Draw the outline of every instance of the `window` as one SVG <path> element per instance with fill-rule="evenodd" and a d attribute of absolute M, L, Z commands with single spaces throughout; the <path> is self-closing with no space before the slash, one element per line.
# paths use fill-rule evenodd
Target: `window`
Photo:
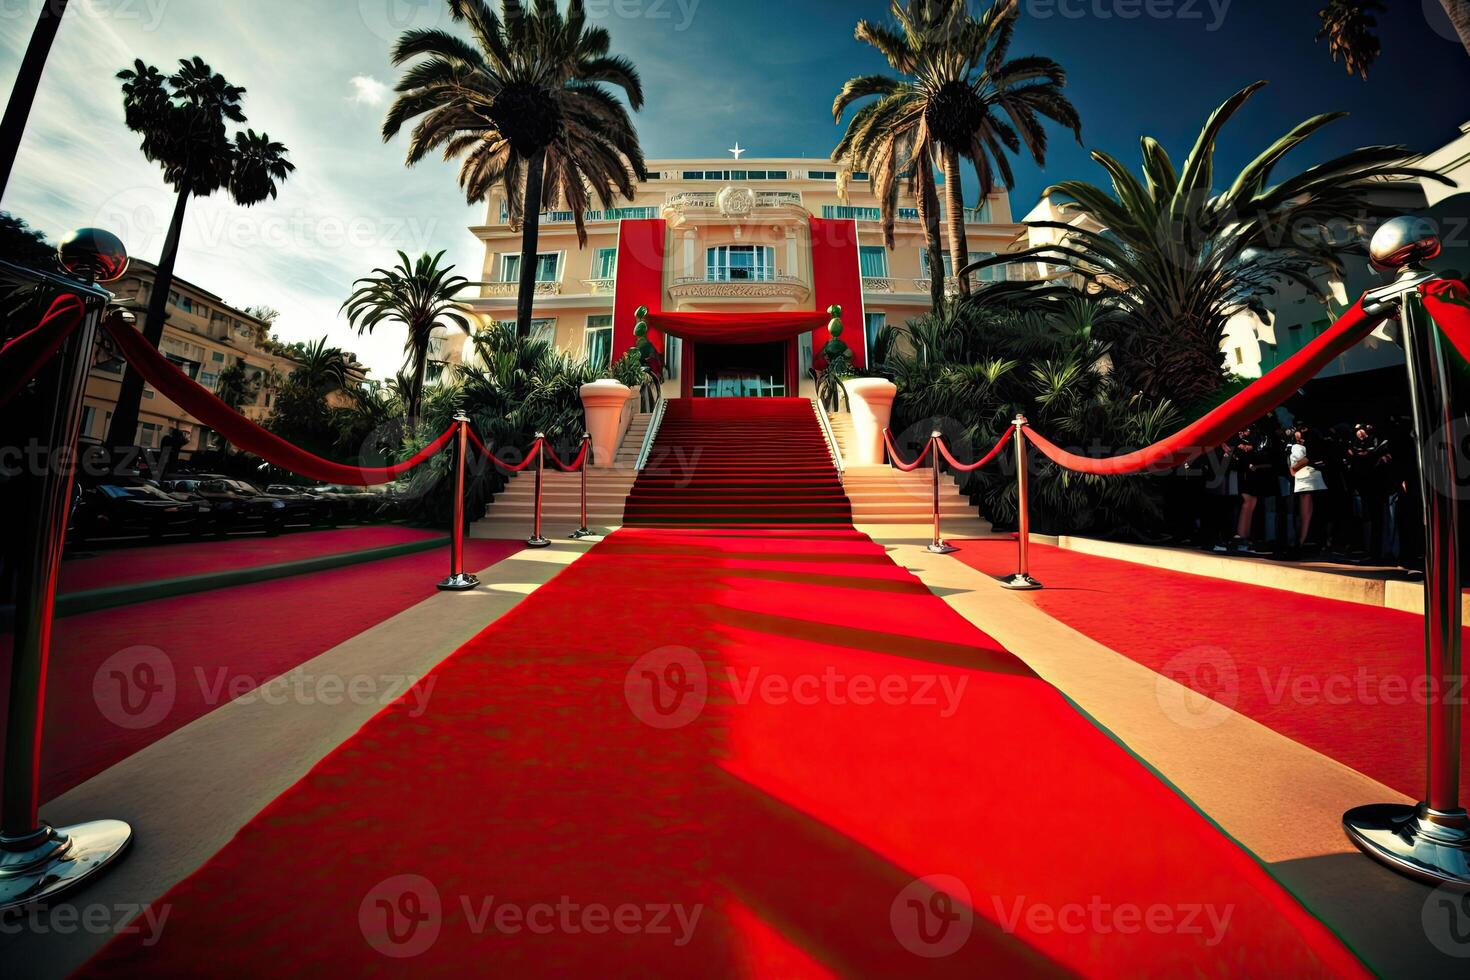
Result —
<path fill-rule="evenodd" d="M 605 369 L 611 364 L 612 344 L 612 315 L 592 315 L 587 317 L 584 345 L 584 357 L 590 367 L 599 370 Z"/>
<path fill-rule="evenodd" d="M 213 362 L 223 362 L 225 358 L 223 352 L 213 352 L 211 358 Z"/>
<path fill-rule="evenodd" d="M 926 278 L 931 277 L 929 255 L 927 249 L 920 250 L 921 268 L 921 276 Z M 953 268 L 952 259 L 949 253 L 946 252 L 942 254 L 943 262 L 944 275 L 948 277 L 953 275 Z"/>
<path fill-rule="evenodd" d="M 979 281 L 996 281 L 1004 277 L 1003 266 L 991 266 L 977 270 L 974 274 Z M 969 259 L 971 263 L 984 259 L 994 258 L 995 252 L 969 252 Z"/>
<path fill-rule="evenodd" d="M 818 180 L 835 180 L 837 175 L 836 171 L 820 170 L 813 170 L 808 172 L 809 179 Z"/>
<path fill-rule="evenodd" d="M 851 219 L 877 222 L 881 219 L 881 212 L 879 208 L 871 207 L 858 207 L 835 205 L 823 205 L 823 218 L 832 219 Z"/>
<path fill-rule="evenodd" d="M 144 448 L 157 448 L 161 430 L 161 426 L 151 423 L 141 423 L 139 428 L 138 445 Z"/>
<path fill-rule="evenodd" d="M 888 278 L 887 250 L 882 246 L 860 246 L 860 273 L 865 278 Z"/>
<path fill-rule="evenodd" d="M 599 248 L 594 258 L 593 269 L 593 279 L 614 279 L 616 274 L 617 248 Z"/>
<path fill-rule="evenodd" d="M 533 318 L 530 325 L 529 339 L 554 345 L 555 341 L 555 318 Z M 503 327 L 512 331 L 516 330 L 516 320 L 503 320 L 497 322 Z"/>
<path fill-rule="evenodd" d="M 218 382 L 218 374 L 214 372 L 200 372 L 198 379 L 198 383 L 212 391 L 215 390 Z"/>
<path fill-rule="evenodd" d="M 867 312 L 865 320 L 865 332 L 866 350 L 871 353 L 874 348 L 878 332 L 886 325 L 886 312 Z"/>
<path fill-rule="evenodd" d="M 539 253 L 537 259 L 537 269 L 536 282 L 553 282 L 559 279 L 560 253 Z M 507 253 L 502 256 L 502 282 L 519 282 L 520 258 L 519 253 Z"/>
<path fill-rule="evenodd" d="M 85 406 L 83 410 L 80 433 L 84 437 L 90 437 L 93 432 L 93 424 L 95 420 L 96 411 L 94 406 Z"/>
<path fill-rule="evenodd" d="M 744 245 L 730 245 L 707 249 L 707 281 L 770 281 L 774 276 L 774 248 L 770 246 Z"/>
<path fill-rule="evenodd" d="M 1243 352 L 1242 348 L 1236 347 L 1234 351 L 1235 364 L 1240 365 L 1244 363 Z"/>

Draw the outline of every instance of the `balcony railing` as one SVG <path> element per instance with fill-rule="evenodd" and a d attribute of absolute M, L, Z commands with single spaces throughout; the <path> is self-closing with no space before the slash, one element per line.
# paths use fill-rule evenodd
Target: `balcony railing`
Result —
<path fill-rule="evenodd" d="M 478 283 L 482 290 L 481 298 L 517 297 L 519 292 L 519 281 L 491 281 Z M 535 285 L 535 295 L 560 295 L 562 291 L 562 283 L 558 281 L 538 281 Z"/>
<path fill-rule="evenodd" d="M 873 292 L 892 293 L 894 290 L 894 280 L 887 277 L 863 277 L 863 290 L 866 292 Z"/>
<path fill-rule="evenodd" d="M 589 292 L 596 295 L 613 295 L 615 288 L 615 279 L 611 278 L 601 278 L 597 279 L 591 279 L 582 281 L 588 288 Z"/>
<path fill-rule="evenodd" d="M 714 280 L 703 277 L 681 277 L 674 280 L 670 287 L 670 295 L 676 298 L 764 298 L 781 297 L 795 299 L 806 299 L 810 294 L 810 287 L 804 279 L 795 276 L 773 275 L 760 279 L 738 280 Z"/>
<path fill-rule="evenodd" d="M 684 210 L 719 210 L 718 194 L 711 192 L 681 192 L 670 197 L 663 207 Z M 763 209 L 796 206 L 801 207 L 802 199 L 800 192 L 758 191 L 755 195 L 755 208 Z"/>

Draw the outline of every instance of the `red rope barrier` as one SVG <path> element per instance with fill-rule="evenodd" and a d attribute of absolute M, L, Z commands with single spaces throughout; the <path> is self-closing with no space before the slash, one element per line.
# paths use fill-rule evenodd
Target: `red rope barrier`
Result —
<path fill-rule="evenodd" d="M 943 439 L 939 440 L 938 444 L 941 455 L 954 470 L 961 472 L 972 472 L 985 466 L 998 457 L 1013 437 L 1013 427 L 1007 427 L 1002 434 L 992 450 L 979 460 L 970 464 L 962 464 L 955 459 L 948 449 Z"/>
<path fill-rule="evenodd" d="M 917 469 L 928 456 L 933 439 L 926 440 L 924 448 L 912 463 L 905 464 L 899 455 L 889 432 L 886 428 L 883 432 L 884 443 L 890 459 L 891 464 L 901 471 L 908 472 Z"/>
<path fill-rule="evenodd" d="M 1073 471 L 1098 475 L 1118 475 L 1171 469 L 1186 463 L 1210 449 L 1222 444 L 1229 436 L 1278 407 L 1296 388 L 1316 375 L 1326 364 L 1361 341 L 1389 314 L 1365 313 L 1361 299 L 1329 328 L 1287 360 L 1207 414 L 1168 437 L 1142 449 L 1115 457 L 1091 458 L 1067 452 L 1027 426 L 1024 435 L 1050 460 Z"/>
<path fill-rule="evenodd" d="M 585 461 L 589 443 L 584 442 L 578 455 L 570 464 L 564 463 L 550 446 L 546 445 L 546 452 L 555 467 L 564 472 L 579 472 Z"/>
<path fill-rule="evenodd" d="M 453 425 L 408 460 L 382 468 L 364 468 L 329 461 L 297 447 L 239 414 L 180 371 L 120 317 L 110 317 L 102 325 L 124 356 L 159 393 L 213 429 L 234 445 L 295 473 L 323 482 L 361 486 L 389 483 L 426 461 L 448 445 L 455 430 Z"/>
<path fill-rule="evenodd" d="M 485 443 L 480 438 L 473 428 L 467 427 L 467 433 L 470 441 L 481 454 L 501 468 L 510 472 L 520 472 L 526 469 L 535 461 L 538 447 L 542 444 L 542 440 L 535 440 L 527 451 L 526 457 L 518 464 L 509 464 L 495 456 Z"/>
<path fill-rule="evenodd" d="M 56 297 L 37 326 L 7 341 L 0 349 L 0 406 L 4 405 L 29 383 L 83 320 L 85 305 L 79 297 L 68 293 Z"/>
<path fill-rule="evenodd" d="M 1470 360 L 1470 291 L 1464 282 L 1450 280 L 1425 282 L 1420 288 L 1427 311 L 1438 327 L 1465 360 Z"/>

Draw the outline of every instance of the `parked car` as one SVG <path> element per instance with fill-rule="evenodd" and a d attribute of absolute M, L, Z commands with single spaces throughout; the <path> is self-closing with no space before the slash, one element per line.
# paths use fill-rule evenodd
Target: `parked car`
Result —
<path fill-rule="evenodd" d="M 182 500 L 175 498 L 150 481 L 135 477 L 110 477 L 96 483 L 79 487 L 72 522 L 74 536 L 78 541 L 104 538 L 145 536 L 157 539 L 172 534 L 195 535 L 207 531 L 213 522 L 213 509 L 207 502 Z"/>
<path fill-rule="evenodd" d="M 354 521 L 368 522 L 379 520 L 385 499 L 382 494 L 360 486 L 332 485 L 326 489 L 347 501 Z"/>
<path fill-rule="evenodd" d="M 311 508 L 317 522 L 325 524 L 337 524 L 350 522 L 352 515 L 352 509 L 349 501 L 341 495 L 316 487 L 305 487 L 282 484 L 271 484 L 264 489 L 266 493 L 284 498 L 290 503 Z"/>
<path fill-rule="evenodd" d="M 261 530 L 270 535 L 279 534 L 286 524 L 285 503 L 282 499 L 241 491 L 236 485 L 239 481 L 213 474 L 199 474 L 173 478 L 163 481 L 163 487 L 170 493 L 196 496 L 209 503 L 216 511 L 215 532 L 222 535 L 230 531 Z"/>

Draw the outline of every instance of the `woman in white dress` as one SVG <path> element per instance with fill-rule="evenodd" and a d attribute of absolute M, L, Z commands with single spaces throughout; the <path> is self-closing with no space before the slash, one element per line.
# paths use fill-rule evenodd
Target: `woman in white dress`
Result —
<path fill-rule="evenodd" d="M 1293 479 L 1293 487 L 1298 509 L 1298 531 L 1296 544 L 1298 549 L 1304 548 L 1309 534 L 1313 511 L 1314 494 L 1327 488 L 1321 471 L 1310 458 L 1307 446 L 1307 432 L 1301 427 L 1295 427 L 1290 434 L 1292 440 L 1288 452 L 1288 470 Z"/>

